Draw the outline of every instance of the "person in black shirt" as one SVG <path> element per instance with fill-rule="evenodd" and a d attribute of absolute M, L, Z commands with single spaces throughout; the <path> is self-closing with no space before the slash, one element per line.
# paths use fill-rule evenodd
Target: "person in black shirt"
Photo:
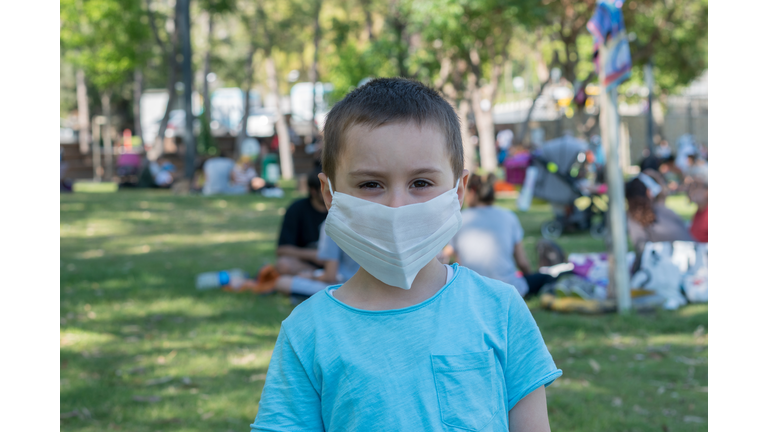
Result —
<path fill-rule="evenodd" d="M 323 262 L 317 259 L 317 245 L 320 234 L 320 225 L 324 222 L 327 212 L 320 190 L 319 170 L 314 170 L 309 176 L 307 182 L 310 196 L 296 201 L 289 206 L 285 214 L 278 242 L 276 270 L 283 275 L 296 275 L 303 271 L 322 268 Z"/>

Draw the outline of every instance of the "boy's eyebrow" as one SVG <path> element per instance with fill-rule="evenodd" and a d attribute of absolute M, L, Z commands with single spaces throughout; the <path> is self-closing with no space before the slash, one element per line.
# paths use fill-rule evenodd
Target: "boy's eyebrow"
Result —
<path fill-rule="evenodd" d="M 349 172 L 348 175 L 352 177 L 385 177 L 387 173 L 386 171 L 380 171 L 364 169 Z M 425 167 L 421 168 L 418 168 L 408 173 L 413 176 L 427 174 L 434 174 L 443 172 L 439 169 L 431 167 Z"/>

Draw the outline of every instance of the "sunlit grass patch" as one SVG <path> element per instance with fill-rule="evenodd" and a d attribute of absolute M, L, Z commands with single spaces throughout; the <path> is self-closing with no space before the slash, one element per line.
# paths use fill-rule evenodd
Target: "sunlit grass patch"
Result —
<path fill-rule="evenodd" d="M 114 182 L 100 182 L 78 181 L 73 184 L 72 188 L 73 192 L 86 193 L 112 193 L 117 192 L 118 188 L 118 184 Z"/>
<path fill-rule="evenodd" d="M 73 328 L 65 331 L 60 331 L 60 347 L 76 350 L 86 350 L 106 344 L 115 340 L 115 336 L 107 333 L 100 333 Z"/>

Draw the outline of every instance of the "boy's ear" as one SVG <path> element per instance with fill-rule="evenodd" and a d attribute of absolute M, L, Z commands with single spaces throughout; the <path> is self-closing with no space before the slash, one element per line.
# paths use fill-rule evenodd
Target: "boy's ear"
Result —
<path fill-rule="evenodd" d="M 460 206 L 463 206 L 466 191 L 466 187 L 469 177 L 470 173 L 468 169 L 464 169 L 460 178 L 458 187 L 457 192 Z"/>
<path fill-rule="evenodd" d="M 319 173 L 318 177 L 320 181 L 320 186 L 321 194 L 327 210 L 331 210 L 330 209 L 332 202 L 332 195 L 328 183 L 328 177 L 323 173 Z"/>

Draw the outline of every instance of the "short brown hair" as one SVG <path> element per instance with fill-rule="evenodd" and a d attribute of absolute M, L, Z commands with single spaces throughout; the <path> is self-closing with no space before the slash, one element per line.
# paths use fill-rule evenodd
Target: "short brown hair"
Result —
<path fill-rule="evenodd" d="M 345 135 L 353 125 L 362 125 L 374 128 L 397 122 L 413 122 L 419 125 L 430 123 L 438 127 L 445 135 L 451 164 L 455 179 L 460 178 L 464 167 L 464 157 L 458 116 L 452 106 L 436 91 L 417 81 L 401 78 L 381 78 L 373 80 L 349 93 L 331 109 L 327 116 L 324 128 L 324 142 L 322 156 L 322 170 L 333 182 L 338 160 L 342 153 Z"/>

